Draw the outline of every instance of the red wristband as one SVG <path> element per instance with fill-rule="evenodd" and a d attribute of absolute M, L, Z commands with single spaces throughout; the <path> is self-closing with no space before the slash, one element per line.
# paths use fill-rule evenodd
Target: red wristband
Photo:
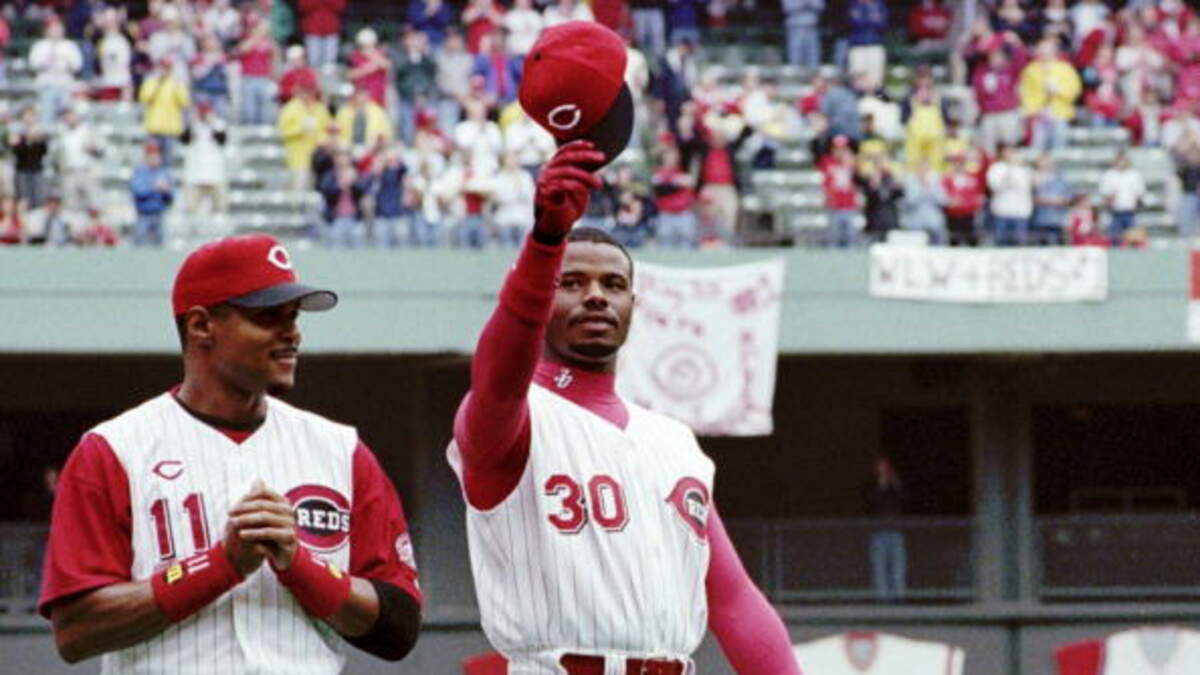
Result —
<path fill-rule="evenodd" d="M 346 602 L 351 592 L 351 578 L 349 574 L 330 562 L 322 561 L 313 557 L 306 547 L 300 545 L 290 566 L 285 571 L 275 570 L 278 579 L 293 595 L 308 614 L 320 619 L 325 619 L 332 615 Z"/>
<path fill-rule="evenodd" d="M 172 564 L 165 569 L 154 574 L 151 579 L 152 590 L 157 604 L 164 615 L 172 622 L 179 622 L 198 611 L 241 582 L 243 578 L 229 560 L 221 544 L 217 544 L 208 550 Z"/>

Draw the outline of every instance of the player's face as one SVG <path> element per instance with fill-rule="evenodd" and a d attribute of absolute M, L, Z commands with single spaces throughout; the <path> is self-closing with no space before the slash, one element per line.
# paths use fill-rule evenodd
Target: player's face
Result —
<path fill-rule="evenodd" d="M 290 390 L 294 384 L 301 335 L 297 325 L 299 302 L 292 302 L 281 305 L 262 308 L 245 308 L 231 307 L 214 317 L 213 361 L 222 380 L 247 393 L 280 393 Z"/>
<path fill-rule="evenodd" d="M 553 313 L 547 330 L 546 347 L 549 356 L 561 362 L 589 369 L 611 371 L 615 366 L 616 353 L 627 337 L 634 299 L 631 276 L 631 264 L 622 251 L 613 245 L 593 242 L 573 242 L 567 247 L 556 292 Z"/>

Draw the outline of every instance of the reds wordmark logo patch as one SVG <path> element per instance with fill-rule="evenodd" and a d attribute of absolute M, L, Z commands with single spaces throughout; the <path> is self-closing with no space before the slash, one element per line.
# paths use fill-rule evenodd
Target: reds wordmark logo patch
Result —
<path fill-rule="evenodd" d="M 345 496 L 329 487 L 321 485 L 306 484 L 295 487 L 287 492 L 286 497 L 292 505 L 296 520 L 298 536 L 305 545 L 316 552 L 329 553 L 338 550 L 347 543 L 350 530 L 350 505 Z"/>
<path fill-rule="evenodd" d="M 710 509 L 710 500 L 708 488 L 698 479 L 691 477 L 684 477 L 679 480 L 666 500 L 673 505 L 682 522 L 690 528 L 694 536 L 702 543 L 707 543 L 707 519 Z"/>

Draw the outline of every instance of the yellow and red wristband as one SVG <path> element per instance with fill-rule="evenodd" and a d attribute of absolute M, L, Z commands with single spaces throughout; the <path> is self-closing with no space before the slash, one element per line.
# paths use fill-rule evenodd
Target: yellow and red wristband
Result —
<path fill-rule="evenodd" d="M 286 570 L 279 570 L 273 567 L 279 580 L 293 595 L 308 614 L 320 619 L 325 619 L 333 615 L 349 598 L 351 591 L 351 575 L 330 562 L 320 560 L 312 556 L 308 549 L 302 545 L 299 546 L 291 564 Z"/>
<path fill-rule="evenodd" d="M 243 578 L 227 557 L 220 543 L 207 550 L 172 564 L 152 576 L 151 585 L 155 600 L 162 613 L 172 622 L 179 622 L 198 611 L 241 582 Z"/>

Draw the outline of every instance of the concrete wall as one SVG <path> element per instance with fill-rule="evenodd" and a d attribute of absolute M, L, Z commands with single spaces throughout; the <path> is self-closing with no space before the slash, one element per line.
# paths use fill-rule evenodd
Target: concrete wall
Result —
<path fill-rule="evenodd" d="M 1035 353 L 1044 352 L 1190 350 L 1185 331 L 1188 273 L 1186 249 L 1149 251 L 1113 251 L 1110 255 L 1110 299 L 1103 303 L 972 306 L 877 300 L 869 297 L 866 252 L 820 251 L 644 252 L 637 258 L 667 264 L 696 266 L 730 264 L 781 255 L 788 262 L 780 350 L 785 354 Z M 492 305 L 500 282 L 515 253 L 508 250 L 480 252 L 440 251 L 354 252 L 296 250 L 294 257 L 303 279 L 337 289 L 344 300 L 334 314 L 305 317 L 306 351 L 333 353 L 406 353 L 469 352 Z M 169 315 L 168 291 L 183 251 L 65 251 L 16 249 L 0 251 L 0 353 L 174 353 L 176 342 Z"/>

